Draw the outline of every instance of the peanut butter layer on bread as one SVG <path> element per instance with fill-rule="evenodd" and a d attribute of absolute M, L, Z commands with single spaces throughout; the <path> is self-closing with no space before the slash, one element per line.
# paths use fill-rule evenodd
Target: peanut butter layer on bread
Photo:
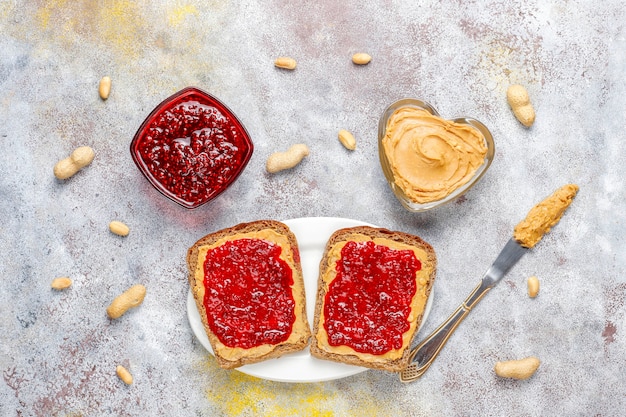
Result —
<path fill-rule="evenodd" d="M 310 330 L 306 315 L 305 292 L 299 252 L 296 237 L 284 223 L 271 220 L 262 220 L 248 223 L 244 223 L 212 233 L 200 239 L 188 250 L 187 261 L 189 272 L 189 283 L 206 333 L 208 337 L 218 364 L 224 368 L 233 368 L 281 356 L 287 353 L 304 349 L 310 338 Z M 281 247 L 280 259 L 288 265 L 292 273 L 293 283 L 290 288 L 293 298 L 295 319 L 288 337 L 285 341 L 276 344 L 266 343 L 247 348 L 235 346 L 227 346 L 211 329 L 205 303 L 205 295 L 207 290 L 205 280 L 205 262 L 211 250 L 219 248 L 229 242 L 234 242 L 243 239 L 259 239 Z M 233 276 L 233 280 L 238 278 Z"/>
<path fill-rule="evenodd" d="M 322 359 L 395 372 L 402 370 L 408 363 L 411 344 L 420 326 L 426 304 L 434 282 L 436 270 L 436 257 L 433 248 L 417 236 L 399 232 L 365 226 L 337 230 L 329 239 L 320 264 L 312 343 L 310 348 L 312 356 Z M 400 347 L 391 349 L 383 353 L 370 353 L 356 350 L 346 344 L 331 344 L 325 326 L 325 304 L 331 283 L 338 277 L 338 263 L 342 262 L 342 249 L 350 242 L 370 242 L 396 251 L 411 251 L 420 264 L 420 268 L 415 272 L 414 281 L 416 290 L 409 303 L 410 310 L 406 319 L 408 330 L 402 332 Z M 384 325 L 381 323 L 363 323 L 364 332 L 368 326 Z M 384 308 L 385 303 L 379 305 L 373 307 Z M 345 305 L 337 308 L 352 308 L 348 305 Z"/>

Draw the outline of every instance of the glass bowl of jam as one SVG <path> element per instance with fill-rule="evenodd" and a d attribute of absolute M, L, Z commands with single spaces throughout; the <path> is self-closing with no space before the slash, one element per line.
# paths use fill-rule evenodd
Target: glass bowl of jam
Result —
<path fill-rule="evenodd" d="M 182 206 L 189 209 L 196 208 L 212 200 L 228 188 L 243 171 L 250 159 L 253 152 L 253 144 L 245 128 L 232 111 L 216 98 L 205 92 L 194 87 L 188 87 L 167 98 L 153 110 L 139 128 L 130 145 L 131 155 L 138 168 L 148 180 L 160 193 Z"/>
<path fill-rule="evenodd" d="M 427 102 L 415 99 L 407 98 L 395 102 L 385 109 L 379 121 L 378 140 L 380 164 L 385 177 L 395 196 L 406 209 L 413 212 L 424 212 L 451 202 L 465 193 L 482 178 L 492 162 L 495 154 L 495 146 L 493 138 L 487 127 L 476 119 L 465 117 L 450 119 L 443 119 L 434 107 Z"/>

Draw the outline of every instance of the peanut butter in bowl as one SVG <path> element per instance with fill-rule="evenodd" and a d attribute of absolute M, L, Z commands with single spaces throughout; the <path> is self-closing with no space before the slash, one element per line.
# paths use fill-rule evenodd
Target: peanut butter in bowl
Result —
<path fill-rule="evenodd" d="M 417 212 L 431 209 L 451 201 L 463 194 L 479 180 L 490 165 L 494 155 L 494 142 L 489 130 L 479 121 L 469 118 L 443 119 L 432 106 L 425 102 L 413 99 L 404 99 L 390 105 L 382 115 L 379 125 L 379 154 L 382 169 L 391 188 L 398 199 L 408 210 Z"/>

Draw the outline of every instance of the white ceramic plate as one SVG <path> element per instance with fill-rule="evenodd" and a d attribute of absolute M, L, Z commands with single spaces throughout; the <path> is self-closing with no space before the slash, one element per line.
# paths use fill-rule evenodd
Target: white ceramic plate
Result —
<path fill-rule="evenodd" d="M 364 371 L 368 369 L 329 361 L 320 360 L 311 356 L 308 349 L 285 355 L 281 357 L 250 365 L 245 365 L 236 369 L 248 375 L 268 380 L 284 382 L 315 382 L 332 380 L 347 377 Z M 307 313 L 310 322 L 314 316 L 314 311 L 316 296 L 319 265 L 326 242 L 332 233 L 341 228 L 368 225 L 372 225 L 351 219 L 324 217 L 312 217 L 288 220 L 284 221 L 296 236 L 300 252 L 306 293 Z M 189 322 L 194 333 L 202 345 L 213 355 L 212 348 L 205 332 L 191 291 L 188 292 L 187 309 Z M 431 309 L 433 294 L 432 290 L 424 312 L 422 323 L 424 323 Z"/>

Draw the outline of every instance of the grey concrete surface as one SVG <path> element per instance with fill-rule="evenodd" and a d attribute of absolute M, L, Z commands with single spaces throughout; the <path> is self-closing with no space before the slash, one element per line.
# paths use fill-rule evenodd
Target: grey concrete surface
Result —
<path fill-rule="evenodd" d="M 626 268 L 625 235 L 626 16 L 623 1 L 460 1 L 409 0 L 346 2 L 264 1 L 4 1 L 0 2 L 0 333 L 0 414 L 10 416 L 260 416 L 505 416 L 623 415 L 626 405 Z M 340 380 L 306 384 L 271 382 L 219 368 L 191 331 L 185 311 L 187 290 L 185 250 L 204 234 L 248 220 L 328 216 L 350 218 L 420 235 L 435 247 L 439 261 L 434 304 L 420 337 L 435 329 L 470 292 L 528 210 L 560 185 L 578 183 L 581 191 L 563 219 L 466 318 L 429 371 L 419 381 L 405 386 L 395 374 L 369 371 Z M 160 101 L 186 86 L 197 86 L 220 98 L 239 116 L 252 137 L 256 150 L 246 170 L 233 186 L 213 202 L 196 210 L 185 210 L 159 195 L 138 172 L 129 154 L 129 143 L 142 121 Z M 444 117 L 471 116 L 489 126 L 496 143 L 496 158 L 482 181 L 457 202 L 421 215 L 405 211 L 388 188 L 378 163 L 377 123 L 386 105 L 407 96 L 431 102 Z M 526 85 L 538 115 L 530 130 L 517 123 L 506 102 L 505 91 L 512 82 Z M 93 164 L 67 181 L 58 181 L 52 174 L 53 165 L 79 145 L 91 145 L 97 154 Z M 271 176 L 264 171 L 266 157 L 295 143 L 306 143 L 312 152 L 296 169 Z M 543 360 L 538 372 L 527 381 L 502 380 L 493 373 L 494 362 L 532 355 Z M 117 294 L 138 281 L 149 291 L 143 304 L 116 321 L 108 320 L 104 309 Z M 358 143 L 355 152 L 346 151 L 336 139 L 340 128 L 352 131 Z M 114 218 L 129 224 L 132 233 L 124 239 L 109 233 L 107 225 Z M 526 277 L 536 274 L 543 285 L 536 300 L 526 296 Z M 272 65 L 277 56 L 291 56 L 299 62 L 296 71 L 279 70 Z M 98 98 L 98 80 L 105 75 L 112 77 L 112 92 L 107 102 Z M 71 276 L 74 286 L 60 293 L 50 289 L 50 281 L 57 276 Z M 127 366 L 136 380 L 127 387 L 114 375 L 117 363 Z M 354 66 L 349 59 L 354 52 L 368 52 L 373 58 L 368 66 Z"/>

